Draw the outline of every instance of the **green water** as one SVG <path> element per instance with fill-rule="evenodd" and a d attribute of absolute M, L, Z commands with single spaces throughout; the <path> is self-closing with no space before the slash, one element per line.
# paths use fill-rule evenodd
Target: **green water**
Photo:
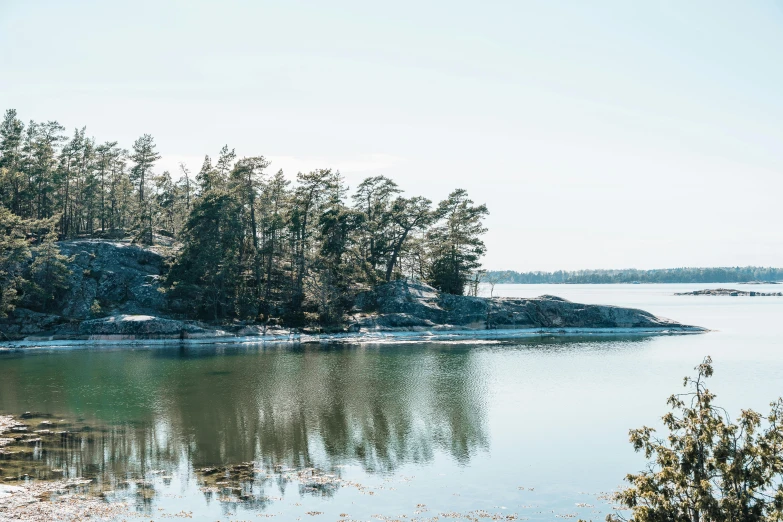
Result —
<path fill-rule="evenodd" d="M 711 387 L 732 411 L 749 406 L 760 409 L 783 392 L 783 359 L 777 321 L 783 312 L 783 298 L 673 297 L 673 292 L 698 288 L 691 285 L 622 285 L 582 287 L 518 287 L 498 286 L 501 295 L 559 294 L 580 301 L 629 305 L 716 330 L 706 335 L 661 337 L 539 338 L 499 343 L 306 345 L 296 346 L 223 345 L 217 346 L 111 347 L 44 350 L 0 354 L 0 413 L 18 415 L 30 411 L 29 430 L 68 431 L 60 438 L 49 435 L 24 453 L 0 458 L 0 475 L 28 478 L 86 477 L 94 479 L 92 492 L 105 491 L 108 499 L 130 501 L 133 510 L 153 519 L 184 510 L 201 520 L 249 519 L 261 513 L 286 520 L 309 515 L 322 519 L 390 517 L 425 518 L 451 512 L 466 515 L 477 510 L 536 520 L 551 520 L 558 514 L 602 521 L 609 508 L 600 495 L 619 485 L 625 473 L 640 469 L 645 462 L 627 444 L 627 429 L 655 422 L 666 411 L 665 400 L 705 354 L 715 358 L 716 377 Z M 320 476 L 332 476 L 327 487 L 310 487 L 293 472 L 313 467 Z M 250 475 L 214 474 L 199 472 L 203 468 L 234 465 L 251 461 Z"/>

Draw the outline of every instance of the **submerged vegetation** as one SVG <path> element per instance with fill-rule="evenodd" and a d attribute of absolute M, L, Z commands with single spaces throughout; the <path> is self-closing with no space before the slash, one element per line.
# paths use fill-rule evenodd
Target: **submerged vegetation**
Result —
<path fill-rule="evenodd" d="M 176 246 L 165 284 L 172 312 L 187 317 L 215 320 L 282 321 L 292 326 L 306 322 L 337 323 L 351 306 L 355 293 L 398 278 L 410 277 L 426 281 L 444 292 L 462 294 L 474 278 L 485 248 L 481 239 L 487 207 L 473 203 L 466 191 L 457 188 L 437 205 L 422 196 L 406 197 L 395 182 L 383 176 L 367 177 L 351 194 L 338 170 L 322 169 L 297 174 L 293 182 L 280 171 L 266 172 L 271 163 L 262 156 L 238 159 L 233 149 L 223 146 L 215 162 L 207 155 L 195 176 L 183 163 L 177 176 L 167 171 L 157 174 L 156 163 L 161 158 L 151 135 L 144 134 L 126 151 L 115 141 L 99 143 L 80 128 L 69 139 L 56 121 L 22 123 L 14 110 L 8 110 L 0 126 L 0 309 L 0 318 L 19 304 L 43 312 L 59 297 L 67 267 L 54 242 L 74 238 L 130 239 L 146 246 L 161 241 Z"/>

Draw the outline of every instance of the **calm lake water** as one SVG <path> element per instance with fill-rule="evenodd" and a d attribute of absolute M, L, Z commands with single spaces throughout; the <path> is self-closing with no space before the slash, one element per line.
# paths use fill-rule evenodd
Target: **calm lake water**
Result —
<path fill-rule="evenodd" d="M 620 486 L 624 474 L 642 469 L 644 461 L 626 441 L 629 428 L 657 424 L 669 394 L 681 390 L 682 380 L 708 354 L 714 358 L 715 375 L 709 387 L 733 414 L 746 406 L 767 411 L 769 401 L 783 394 L 783 297 L 675 297 L 673 293 L 720 286 L 779 292 L 779 285 L 497 285 L 495 296 L 557 295 L 574 301 L 638 307 L 662 316 L 715 330 L 702 336 L 539 338 L 497 343 L 314 345 L 291 347 L 250 345 L 119 347 L 47 350 L 0 355 L 0 413 L 18 415 L 28 411 L 40 414 L 30 423 L 49 422 L 81 434 L 58 445 L 35 448 L 21 472 L 45 478 L 55 473 L 94 478 L 93 488 L 109 491 L 106 498 L 128 500 L 146 521 L 191 511 L 195 520 L 257 520 L 260 513 L 283 521 L 312 516 L 313 520 L 421 518 L 480 510 L 534 520 L 553 520 L 556 516 L 603 520 L 610 507 L 599 495 Z M 252 479 L 236 483 L 198 469 L 251 462 Z M 314 487 L 288 471 L 311 467 L 331 477 L 328 485 Z"/>

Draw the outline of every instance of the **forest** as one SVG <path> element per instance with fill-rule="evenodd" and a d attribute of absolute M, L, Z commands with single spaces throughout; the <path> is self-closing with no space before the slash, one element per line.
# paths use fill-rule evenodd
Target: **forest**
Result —
<path fill-rule="evenodd" d="M 298 174 L 291 180 L 280 170 L 273 172 L 264 156 L 238 158 L 234 150 L 225 145 L 214 160 L 206 155 L 198 171 L 183 163 L 175 173 L 155 168 L 161 157 L 153 137 L 144 133 L 127 150 L 115 141 L 98 142 L 81 127 L 68 134 L 58 121 L 24 123 L 13 109 L 6 111 L 0 127 L 0 287 L 0 318 L 19 305 L 39 311 L 57 300 L 67 283 L 68 261 L 59 251 L 57 241 L 76 239 L 128 240 L 152 248 L 168 248 L 171 260 L 164 284 L 172 314 L 218 321 L 232 320 L 277 321 L 291 326 L 309 322 L 338 323 L 358 292 L 404 276 L 424 280 L 444 292 L 460 294 L 475 287 L 485 246 L 481 238 L 485 231 L 482 221 L 488 213 L 486 206 L 474 203 L 465 190 L 456 189 L 437 205 L 423 196 L 406 196 L 394 181 L 383 176 L 368 177 L 351 191 L 338 171 L 326 168 Z"/>
<path fill-rule="evenodd" d="M 633 269 L 610 270 L 604 269 L 569 271 L 541 272 L 490 271 L 483 277 L 495 283 L 526 284 L 604 284 L 627 283 L 726 283 L 749 282 L 774 282 L 783 280 L 783 268 L 753 267 L 683 268 L 643 270 Z"/>

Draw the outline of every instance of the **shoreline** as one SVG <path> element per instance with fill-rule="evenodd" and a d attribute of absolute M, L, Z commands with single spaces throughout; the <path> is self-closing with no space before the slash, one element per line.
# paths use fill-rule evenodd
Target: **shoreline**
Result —
<path fill-rule="evenodd" d="M 67 339 L 44 339 L 9 341 L 0 342 L 0 352 L 21 351 L 38 349 L 93 347 L 118 345 L 123 346 L 154 345 L 214 345 L 237 344 L 252 345 L 256 344 L 267 345 L 328 344 L 332 343 L 345 344 L 384 344 L 429 343 L 456 341 L 511 340 L 547 336 L 570 337 L 597 335 L 614 336 L 636 336 L 689 335 L 708 333 L 709 329 L 693 326 L 663 327 L 652 327 L 591 328 L 587 327 L 494 329 L 488 330 L 448 329 L 438 330 L 434 329 L 413 331 L 409 330 L 391 330 L 360 332 L 321 334 L 310 334 L 295 332 L 254 336 L 235 336 L 231 335 L 211 336 L 181 339 L 177 338 L 126 336 L 93 336 L 101 338 Z"/>

